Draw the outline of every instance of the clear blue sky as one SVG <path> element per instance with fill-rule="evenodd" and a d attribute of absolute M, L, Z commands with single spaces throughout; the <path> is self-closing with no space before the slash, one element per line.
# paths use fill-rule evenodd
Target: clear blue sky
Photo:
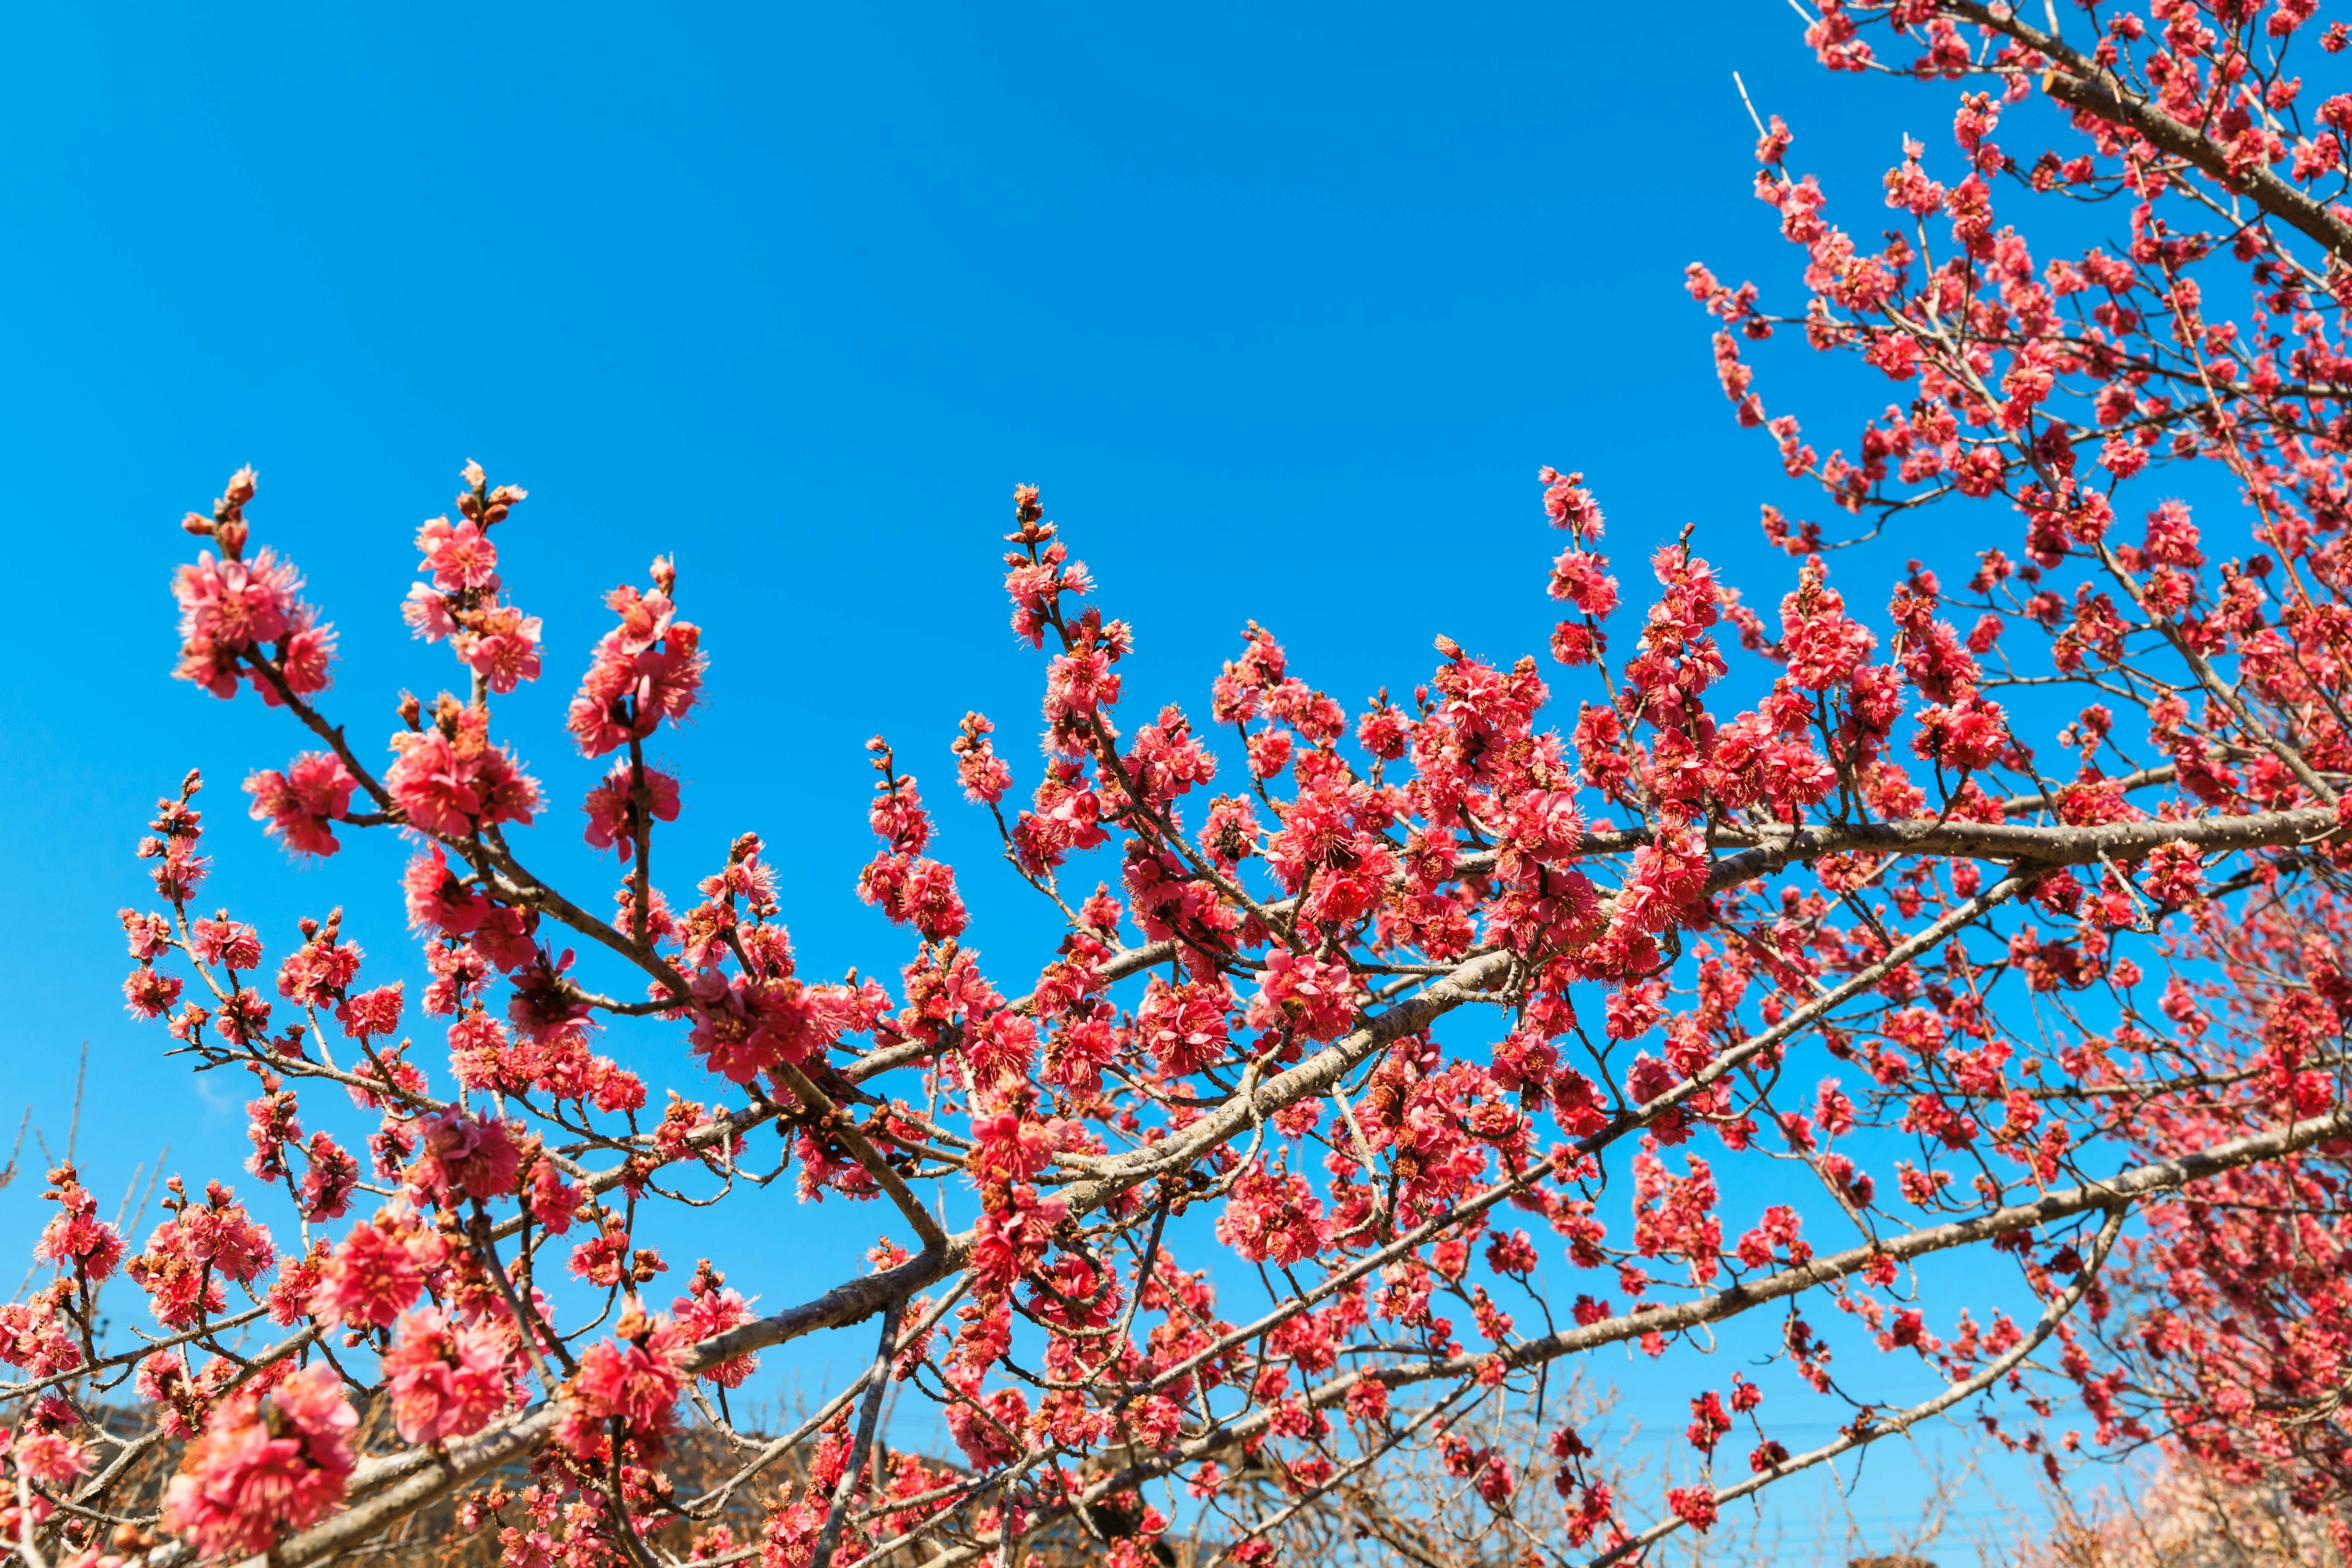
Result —
<path fill-rule="evenodd" d="M 667 865 L 715 866 L 733 833 L 763 830 L 785 872 L 784 912 L 810 969 L 898 964 L 904 947 L 849 891 L 866 855 L 864 738 L 885 729 L 944 804 L 955 718 L 983 707 L 1027 757 L 1039 668 L 1005 632 L 994 561 L 1013 483 L 1033 480 L 1142 639 L 1130 700 L 1198 702 L 1246 617 L 1274 626 L 1307 678 L 1349 700 L 1425 676 L 1434 631 L 1495 658 L 1540 650 L 1549 620 L 1534 468 L 1547 460 L 1591 476 L 1631 591 L 1650 545 L 1696 521 L 1702 550 L 1774 598 L 1787 573 L 1760 549 L 1758 502 L 1808 509 L 1759 435 L 1736 430 L 1713 381 L 1705 321 L 1679 290 L 1687 260 L 1792 289 L 1797 267 L 1749 187 L 1753 133 L 1730 82 L 1737 68 L 1867 233 L 1900 132 L 1940 132 L 1949 110 L 1916 89 L 1824 78 L 1781 5 L 1689 6 L 979 7 L 26 7 L 0 23 L 16 73 L 0 106 L 0 446 L 15 480 L 19 583 L 42 625 L 1 689 L 0 1110 L 28 1101 L 56 1138 L 82 1040 L 93 1064 L 83 1162 L 105 1193 L 164 1142 L 190 1177 L 238 1174 L 246 1083 L 192 1081 L 121 1011 L 118 907 L 146 896 L 131 850 L 153 796 L 203 765 L 223 898 L 283 952 L 294 917 L 341 902 L 386 979 L 410 967 L 383 843 L 299 872 L 266 847 L 235 783 L 298 749 L 278 717 L 173 684 L 168 571 L 190 552 L 174 521 L 245 461 L 260 468 L 259 535 L 291 552 L 343 635 L 334 712 L 373 746 L 398 688 L 451 681 L 446 655 L 407 642 L 396 616 L 417 521 L 445 510 L 467 457 L 534 494 L 502 542 L 511 592 L 548 625 L 549 677 L 501 710 L 560 804 L 538 861 L 585 868 L 574 802 L 591 776 L 552 726 L 602 620 L 595 595 L 669 550 L 715 660 L 707 718 L 665 747 L 688 781 L 688 823 Z M 973 817 L 950 807 L 945 836 L 1007 979 L 1043 931 Z M 1789 343 L 1764 393 L 1817 416 L 1824 451 L 1885 398 L 1885 386 L 1823 375 Z M 1872 609 L 1909 542 L 1838 566 Z M 816 1285 L 775 1258 L 737 1279 L 777 1305 Z M 1956 568 L 1984 518 L 1941 520 L 1931 555 Z M 37 1182 L 0 1198 L 0 1237 L 28 1238 Z M 624 1053 L 685 1088 L 676 1045 L 647 1036 Z M 867 1215 L 796 1217 L 843 1246 Z"/>

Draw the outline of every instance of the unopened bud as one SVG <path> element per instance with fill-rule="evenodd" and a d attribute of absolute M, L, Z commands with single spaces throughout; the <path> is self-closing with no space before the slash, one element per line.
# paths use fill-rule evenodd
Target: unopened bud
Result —
<path fill-rule="evenodd" d="M 1441 634 L 1434 638 L 1434 647 L 1442 657 L 1450 660 L 1459 660 L 1464 657 L 1462 648 L 1450 637 Z"/>
<path fill-rule="evenodd" d="M 658 592 L 667 596 L 673 596 L 677 577 L 677 573 L 673 558 L 668 555 L 655 558 L 650 569 L 652 579 Z"/>
<path fill-rule="evenodd" d="M 200 537 L 207 537 L 213 534 L 215 526 L 213 520 L 205 514 L 191 510 L 184 515 L 182 525 L 186 533 Z"/>
<path fill-rule="evenodd" d="M 233 514 L 215 521 L 212 532 L 225 557 L 231 560 L 241 559 L 242 551 L 249 531 L 248 526 L 241 515 Z"/>
<path fill-rule="evenodd" d="M 400 695 L 396 710 L 398 715 L 406 729 L 413 732 L 421 732 L 421 704 L 413 692 L 403 690 Z"/>

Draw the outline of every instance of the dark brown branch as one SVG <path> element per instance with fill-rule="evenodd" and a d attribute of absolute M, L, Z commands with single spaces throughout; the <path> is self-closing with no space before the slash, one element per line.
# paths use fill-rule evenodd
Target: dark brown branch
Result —
<path fill-rule="evenodd" d="M 2055 63 L 2041 79 L 2044 92 L 2061 104 L 2132 132 L 2165 153 L 2189 163 L 2228 189 L 2241 195 L 2326 247 L 2336 259 L 2352 264 L 2352 227 L 2263 164 L 2244 165 L 2233 162 L 2229 147 L 2204 131 L 2186 125 L 2129 89 L 2087 56 L 2021 19 L 2011 6 L 1996 6 L 1975 0 L 1946 0 L 1950 14 L 2000 33 Z"/>

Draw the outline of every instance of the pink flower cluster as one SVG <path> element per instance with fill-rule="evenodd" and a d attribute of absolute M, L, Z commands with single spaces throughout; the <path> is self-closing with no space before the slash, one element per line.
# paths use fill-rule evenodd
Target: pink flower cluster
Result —
<path fill-rule="evenodd" d="M 625 762 L 617 763 L 583 801 L 588 819 L 584 838 L 593 848 L 616 849 L 620 859 L 626 864 L 635 854 L 635 838 L 639 828 L 653 820 L 676 822 L 680 811 L 679 782 L 673 775 L 650 766 L 635 769 Z"/>
<path fill-rule="evenodd" d="M 393 1345 L 383 1359 L 383 1375 L 390 1390 L 395 1427 L 404 1442 L 435 1443 L 473 1435 L 506 1408 L 513 1393 L 510 1338 L 487 1323 L 462 1324 L 435 1307 L 405 1312 L 395 1324 Z"/>
<path fill-rule="evenodd" d="M 1297 954 L 1278 948 L 1266 956 L 1260 994 L 1248 1016 L 1252 1027 L 1273 1030 L 1287 1026 L 1307 1039 L 1328 1040 L 1346 1033 L 1354 1020 L 1359 989 L 1344 962 Z"/>
<path fill-rule="evenodd" d="M 712 1268 L 708 1258 L 698 1260 L 687 1293 L 674 1299 L 671 1310 L 681 1339 L 696 1345 L 753 1321 L 751 1304 L 739 1291 L 726 1287 L 724 1276 Z M 758 1356 L 748 1353 L 728 1357 L 704 1367 L 698 1375 L 704 1381 L 728 1389 L 740 1388 L 758 1367 Z"/>
<path fill-rule="evenodd" d="M 651 570 L 656 589 L 648 595 L 626 584 L 614 588 L 605 601 L 620 623 L 597 641 L 588 670 L 570 707 L 567 723 L 583 756 L 595 757 L 652 734 L 663 720 L 680 722 L 698 701 L 707 659 L 700 650 L 699 627 L 677 619 L 671 595 L 676 581 L 675 568 L 666 560 L 657 560 Z"/>
<path fill-rule="evenodd" d="M 175 1176 L 164 1204 L 172 1216 L 157 1227 L 142 1252 L 130 1259 L 125 1271 L 148 1294 L 157 1320 L 169 1327 L 185 1327 L 225 1309 L 225 1284 L 248 1285 L 276 1265 L 277 1258 L 268 1229 L 251 1218 L 244 1205 L 217 1181 L 208 1184 L 204 1203 L 189 1201 Z"/>
<path fill-rule="evenodd" d="M 489 742 L 488 713 L 445 695 L 434 712 L 432 724 L 396 733 L 390 742 L 397 757 L 384 776 L 384 784 L 409 824 L 427 833 L 462 838 L 509 821 L 529 825 L 541 806 L 540 786 L 522 771 L 509 748 Z"/>
<path fill-rule="evenodd" d="M 488 691 L 504 694 L 541 674 L 541 621 L 499 599 L 498 552 L 488 532 L 528 496 L 520 486 L 489 486 L 480 466 L 467 463 L 457 506 L 463 521 L 453 528 L 446 515 L 425 522 L 415 542 L 430 581 L 413 584 L 402 612 L 415 635 L 430 642 L 450 640 L 454 651 Z"/>
<path fill-rule="evenodd" d="M 222 547 L 220 559 L 206 552 L 174 574 L 173 591 L 180 610 L 181 657 L 174 674 L 225 699 L 234 696 L 241 680 L 248 680 L 267 704 L 315 693 L 327 688 L 336 636 L 298 595 L 303 581 L 296 568 L 265 546 L 249 563 L 242 558 L 249 530 L 242 510 L 255 494 L 255 474 L 249 468 L 234 475 L 209 518 L 191 511 L 185 521 L 189 531 L 211 537 Z"/>
<path fill-rule="evenodd" d="M 913 776 L 895 774 L 888 745 L 879 736 L 867 743 L 881 776 L 869 814 L 870 824 L 887 846 L 861 870 L 858 891 L 864 902 L 878 906 L 894 923 L 911 924 L 929 941 L 943 942 L 961 934 L 970 921 L 951 868 L 919 853 L 929 841 L 931 826 Z"/>
<path fill-rule="evenodd" d="M 632 1298 L 612 1336 L 589 1346 L 569 1383 L 562 1440 L 574 1453 L 587 1458 L 605 1451 L 614 1426 L 645 1456 L 657 1455 L 675 1418 L 675 1406 L 686 1381 L 677 1361 L 688 1345 L 677 1323 L 665 1317 L 646 1315 Z"/>
<path fill-rule="evenodd" d="M 447 1262 L 448 1245 L 403 1201 L 380 1207 L 369 1220 L 354 1226 L 321 1268 L 307 1310 L 324 1322 L 340 1322 L 364 1329 L 388 1327 L 416 1300 L 430 1277 Z"/>
<path fill-rule="evenodd" d="M 340 760 L 322 752 L 305 752 L 283 770 L 258 771 L 247 778 L 244 788 L 253 798 L 249 815 L 293 853 L 323 856 L 334 854 L 340 847 L 330 826 L 345 815 L 357 784 Z"/>
<path fill-rule="evenodd" d="M 480 1118 L 455 1109 L 424 1117 L 418 1124 L 419 1148 L 407 1173 L 408 1190 L 421 1202 L 454 1209 L 468 1200 L 481 1202 L 509 1195 L 516 1192 L 525 1152 L 525 1137 L 517 1125 L 502 1120 Z"/>
<path fill-rule="evenodd" d="M 301 1529 L 325 1517 L 341 1501 L 356 1462 L 350 1438 L 358 1420 L 331 1366 L 322 1361 L 289 1374 L 265 1392 L 257 1381 L 221 1400 L 199 1437 L 190 1444 L 164 1494 L 164 1528 L 189 1538 L 204 1554 L 265 1552 L 288 1531 Z"/>
<path fill-rule="evenodd" d="M 48 1172 L 49 1190 L 43 1195 L 58 1205 L 58 1213 L 45 1225 L 34 1247 L 35 1258 L 54 1264 L 93 1285 L 107 1279 L 121 1261 L 126 1247 L 116 1226 L 97 1217 L 98 1199 L 80 1183 L 76 1167 L 67 1163 Z"/>

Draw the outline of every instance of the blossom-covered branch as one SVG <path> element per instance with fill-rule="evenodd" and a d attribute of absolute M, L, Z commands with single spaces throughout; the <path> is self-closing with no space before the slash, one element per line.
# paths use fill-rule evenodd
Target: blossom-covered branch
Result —
<path fill-rule="evenodd" d="M 291 854 L 332 858 L 356 831 L 400 837 L 415 962 L 361 953 L 334 909 L 270 935 L 201 899 L 215 843 L 191 774 L 152 822 L 152 901 L 125 912 L 128 1004 L 194 1067 L 253 1079 L 245 1176 L 170 1184 L 163 1220 L 133 1253 L 70 1165 L 51 1172 L 45 1283 L 0 1312 L 18 1551 L 81 1568 L 257 1555 L 296 1568 L 360 1552 L 436 1507 L 495 1537 L 510 1567 L 999 1560 L 1050 1538 L 1136 1568 L 1180 1532 L 1254 1563 L 1326 1499 L 1433 1466 L 1514 1532 L 1608 1561 L 1632 1556 L 1801 1468 L 1959 1406 L 2052 1466 L 2086 1439 L 2047 1427 L 2067 1400 L 2098 1447 L 2168 1439 L 2330 1500 L 2352 1482 L 2344 1317 L 2347 697 L 2345 268 L 2336 239 L 2352 95 L 2300 121 L 2284 58 L 2310 9 L 2092 8 L 2080 45 L 1963 0 L 1809 16 L 1824 63 L 1958 81 L 1956 180 L 1909 142 L 1884 190 L 1909 227 L 1872 253 L 1842 229 L 1780 122 L 1760 123 L 1759 188 L 1801 253 L 1801 306 L 1691 269 L 1734 412 L 1870 534 L 1925 506 L 1975 507 L 2020 546 L 1905 567 L 1880 617 L 1859 608 L 1820 526 L 1764 510 L 1787 580 L 1728 584 L 1684 530 L 1629 596 L 1582 477 L 1543 468 L 1540 506 L 1559 531 L 1551 671 L 1443 637 L 1412 684 L 1343 706 L 1254 622 L 1197 708 L 1123 709 L 1147 589 L 1097 583 L 1024 486 L 1005 540 L 1012 632 L 1041 656 L 1042 762 L 1024 778 L 977 711 L 950 736 L 872 742 L 874 852 L 851 890 L 904 935 L 842 981 L 801 974 L 761 835 L 812 824 L 740 824 L 721 862 L 681 866 L 682 748 L 711 656 L 672 560 L 610 593 L 562 729 L 581 764 L 563 781 L 499 700 L 543 673 L 542 626 L 509 595 L 506 556 L 530 548 L 526 493 L 469 465 L 453 511 L 422 525 L 407 623 L 459 660 L 450 692 L 398 697 L 381 748 L 337 712 L 336 638 L 278 541 L 256 542 L 250 470 L 185 526 L 208 542 L 174 577 L 185 680 L 286 710 L 310 749 L 246 780 L 252 816 Z M 1558 1369 L 1622 1342 L 1689 1382 L 1688 1484 L 1631 1496 L 1570 1418 L 1539 1466 L 1464 1436 L 1464 1411 L 1529 1408 Z M 1788 327 L 1907 388 L 1845 456 L 1768 412 L 1749 353 Z M 936 755 L 1061 934 L 1045 962 L 1021 964 L 945 859 L 910 755 Z M 759 1207 L 770 1235 L 820 1199 L 872 1204 L 884 1236 L 866 1256 L 710 1258 L 658 1291 L 682 1209 Z M 839 1330 L 865 1372 L 797 1430 L 755 1431 L 729 1405 L 767 1349 Z M 2029 197 L 2120 199 L 2129 243 L 2042 261 L 1990 215 L 2000 181 Z M 2213 462 L 2245 500 L 2226 524 L 2143 486 Z M 2021 160 L 1992 141 L 2004 111 L 2041 92 L 2061 105 L 2049 153 Z M 665 1468 L 688 1422 L 726 1445 L 725 1479 L 686 1497 Z M 574 833 L 604 859 L 604 886 L 554 886 L 533 836 Z M 1776 1436 L 1820 1400 L 1883 1413 L 1796 1457 Z M 1740 1322 L 1776 1373 L 1722 1384 L 1700 1352 Z M 935 1411 L 953 1457 L 894 1446 L 893 1391 Z M 1928 1362 L 1941 1390 L 1885 1416 L 1883 1357 Z M 1970 1295 L 1906 1289 L 1912 1262 L 1973 1248 Z M 115 1340 L 121 1279 L 142 1294 L 152 1340 Z M 266 1316 L 279 1339 L 257 1356 L 236 1331 Z"/>

